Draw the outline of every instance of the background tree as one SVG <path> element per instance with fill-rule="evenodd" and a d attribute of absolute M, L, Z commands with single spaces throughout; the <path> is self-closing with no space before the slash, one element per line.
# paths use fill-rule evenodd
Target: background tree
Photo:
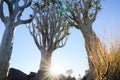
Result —
<path fill-rule="evenodd" d="M 2 39 L 0 46 L 0 80 L 4 80 L 2 79 L 5 78 L 7 74 L 7 71 L 9 67 L 9 61 L 12 53 L 12 49 L 14 40 L 14 32 L 17 26 L 21 24 L 25 24 L 31 22 L 33 17 L 28 18 L 30 19 L 22 20 L 21 18 L 23 11 L 31 5 L 32 0 L 23 0 L 23 3 L 25 4 L 21 5 L 19 4 L 20 0 L 0 0 L 0 18 L 3 23 L 4 23 L 5 27 L 5 29 Z M 7 5 L 9 14 L 10 15 L 6 16 L 7 13 L 4 12 L 5 3 Z"/>
<path fill-rule="evenodd" d="M 34 4 L 33 10 L 37 10 L 38 8 L 38 13 L 36 17 L 35 16 L 35 21 L 33 21 L 33 23 L 28 26 L 30 32 L 38 48 L 41 53 L 41 59 L 39 71 L 38 73 L 40 73 L 42 71 L 45 75 L 46 76 L 42 75 L 41 77 L 43 78 L 47 77 L 48 74 L 45 73 L 49 72 L 49 70 L 51 66 L 51 59 L 53 51 L 64 46 L 66 43 L 67 37 L 68 39 L 69 31 L 69 27 L 67 25 L 67 20 L 66 22 L 65 17 L 61 12 L 58 5 L 56 4 L 57 3 L 51 0 L 47 0 L 49 1 L 41 1 Z"/>
<path fill-rule="evenodd" d="M 69 22 L 71 26 L 73 26 L 82 32 L 83 36 L 85 40 L 85 45 L 87 53 L 88 58 L 89 66 L 90 71 L 89 80 L 93 80 L 91 79 L 94 78 L 94 66 L 90 58 L 95 54 L 93 54 L 94 48 L 94 45 L 93 47 L 92 42 L 94 42 L 94 41 L 100 44 L 102 49 L 102 45 L 99 39 L 93 29 L 92 26 L 95 20 L 99 10 L 101 10 L 101 6 L 100 4 L 101 0 L 68 0 L 70 1 L 65 1 L 65 7 L 67 8 L 60 8 L 64 11 L 67 11 L 66 14 L 68 17 L 69 18 L 68 21 Z M 100 47 L 96 45 L 97 48 L 94 49 L 100 49 L 98 48 Z"/>

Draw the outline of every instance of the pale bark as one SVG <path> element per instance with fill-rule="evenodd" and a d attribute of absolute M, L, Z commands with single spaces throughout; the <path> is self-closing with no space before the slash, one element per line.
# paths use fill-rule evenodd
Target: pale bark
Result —
<path fill-rule="evenodd" d="M 84 26 L 80 29 L 78 29 L 82 32 L 85 42 L 85 46 L 88 53 L 86 54 L 89 56 L 92 54 L 93 48 L 92 46 L 94 46 L 93 43 L 93 42 L 98 41 L 96 42 L 100 41 L 96 34 L 93 30 L 91 26 Z"/>
<path fill-rule="evenodd" d="M 48 80 L 49 74 L 46 73 L 48 73 L 50 68 L 51 68 L 51 60 L 52 52 L 58 48 L 64 47 L 66 43 L 67 39 L 69 35 L 69 27 L 64 15 L 60 13 L 62 12 L 56 8 L 60 6 L 56 5 L 53 1 L 48 0 L 50 1 L 41 1 L 43 2 L 42 4 L 38 2 L 36 3 L 35 4 L 35 8 L 32 9 L 34 10 L 38 9 L 39 12 L 38 13 L 36 17 L 35 16 L 35 21 L 33 21 L 33 23 L 29 26 L 28 27 L 31 34 L 33 38 L 35 43 L 36 43 L 36 45 L 41 53 L 41 58 L 40 67 L 38 73 L 39 73 L 39 77 L 47 78 L 42 80 Z M 41 73 L 44 74 L 46 75 L 41 75 Z M 44 5 L 46 6 L 43 6 Z"/>
<path fill-rule="evenodd" d="M 102 46 L 100 41 L 95 32 L 93 31 L 92 26 L 92 25 L 96 18 L 97 14 L 100 9 L 101 5 L 100 4 L 101 0 L 71 0 L 71 2 L 67 2 L 66 5 L 67 9 L 69 10 L 69 14 L 66 13 L 69 18 L 68 17 L 68 22 L 69 22 L 71 26 L 73 26 L 81 31 L 83 35 L 85 41 L 85 45 L 87 53 L 90 72 L 89 72 L 91 76 L 91 79 L 90 76 L 88 80 L 92 80 L 92 77 L 94 80 L 94 66 L 91 60 L 91 57 L 93 57 L 94 53 L 93 51 L 95 50 L 94 47 L 93 42 L 97 42 L 98 43 Z"/>
<path fill-rule="evenodd" d="M 48 70 L 51 66 L 51 61 L 52 53 L 48 53 L 47 51 L 43 50 L 41 50 L 41 59 L 40 66 L 39 70 L 46 70 L 47 69 Z"/>
<path fill-rule="evenodd" d="M 87 80 L 92 79 L 94 80 L 95 79 L 94 68 L 95 70 L 94 64 L 92 60 L 93 57 L 94 59 L 94 55 L 98 54 L 97 55 L 100 53 L 96 52 L 101 50 L 99 49 L 104 50 L 103 46 L 100 40 L 94 31 L 93 32 L 92 26 L 90 26 L 84 25 L 83 27 L 82 25 L 80 29 L 79 29 L 82 33 L 85 41 L 85 45 L 87 53 L 89 66 L 89 74 Z"/>
<path fill-rule="evenodd" d="M 27 9 L 31 4 L 32 0 L 23 0 L 24 2 L 25 3 L 21 6 L 19 5 L 19 1 L 21 0 L 1 0 L 0 3 L 0 18 L 3 23 L 4 23 L 5 27 L 5 29 L 2 39 L 0 46 L 0 80 L 3 80 L 3 78 L 7 77 L 7 73 L 9 66 L 9 62 L 11 57 L 13 44 L 14 40 L 14 34 L 15 28 L 21 24 L 23 24 L 30 23 L 32 20 L 34 16 L 30 17 L 29 19 L 23 20 L 21 18 L 22 14 L 26 7 Z M 8 8 L 9 15 L 7 16 L 5 16 L 4 9 L 4 4 L 5 2 Z"/>
<path fill-rule="evenodd" d="M 92 55 L 92 51 L 94 47 L 93 46 L 92 42 L 97 40 L 98 39 L 95 33 L 92 29 L 91 27 L 91 29 L 88 27 L 85 28 L 84 26 L 85 29 L 81 29 L 80 31 L 82 32 L 85 42 L 85 45 L 87 53 L 89 66 L 89 73 L 90 73 L 87 78 L 89 78 L 86 80 L 88 80 L 93 78 L 94 80 L 94 66 L 90 58 Z"/>
<path fill-rule="evenodd" d="M 14 38 L 14 27 L 10 26 L 6 28 L 4 32 L 4 33 L 0 47 L 0 79 L 2 79 L 6 77 L 7 71 L 9 67 L 9 63 L 12 51 L 13 44 Z"/>
<path fill-rule="evenodd" d="M 51 62 L 52 52 L 50 52 L 50 53 L 46 51 L 46 50 L 42 48 L 40 51 L 41 51 L 41 58 L 39 70 L 38 69 L 39 80 L 48 80 L 50 74 L 49 71 L 50 73 Z"/>

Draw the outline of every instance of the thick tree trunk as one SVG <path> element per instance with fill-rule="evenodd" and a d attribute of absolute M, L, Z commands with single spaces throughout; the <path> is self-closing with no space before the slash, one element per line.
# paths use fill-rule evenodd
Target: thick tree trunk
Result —
<path fill-rule="evenodd" d="M 89 66 L 89 70 L 88 79 L 86 80 L 94 80 L 95 76 L 94 71 L 94 65 L 92 61 L 92 58 L 95 56 L 93 56 L 96 50 L 97 49 L 101 47 L 102 48 L 103 47 L 99 39 L 96 34 L 93 30 L 92 27 L 85 26 L 80 29 L 80 30 L 82 33 L 85 41 L 85 45 L 87 53 Z M 100 43 L 96 45 L 95 46 L 96 43 Z M 97 54 L 97 53 L 96 52 L 96 54 Z"/>
<path fill-rule="evenodd" d="M 8 28 L 7 26 L 4 32 L 0 47 L 0 80 L 5 80 L 3 79 L 7 76 L 7 72 L 9 67 L 9 63 L 12 52 L 13 43 L 14 37 L 14 27 L 10 26 Z"/>
<path fill-rule="evenodd" d="M 39 71 L 38 70 L 39 78 L 41 80 L 48 80 L 49 76 L 49 72 L 51 67 L 51 55 L 52 57 L 51 53 L 47 53 L 47 51 L 41 50 L 41 59 Z"/>
<path fill-rule="evenodd" d="M 40 70 L 44 70 L 50 68 L 51 66 L 51 55 L 47 54 L 48 55 L 41 54 L 44 56 L 41 57 Z"/>

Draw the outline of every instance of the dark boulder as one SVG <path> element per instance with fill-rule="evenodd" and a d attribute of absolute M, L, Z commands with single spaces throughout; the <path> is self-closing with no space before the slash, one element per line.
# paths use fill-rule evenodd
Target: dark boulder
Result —
<path fill-rule="evenodd" d="M 28 80 L 47 80 L 49 79 L 44 79 L 42 78 L 46 75 L 44 75 L 45 71 L 40 70 L 36 73 L 34 72 L 30 72 L 30 74 L 28 76 Z"/>
<path fill-rule="evenodd" d="M 28 78 L 27 74 L 26 74 L 19 70 L 12 68 L 9 69 L 8 80 L 28 80 Z"/>
<path fill-rule="evenodd" d="M 39 80 L 38 74 L 34 72 L 30 72 L 30 74 L 28 76 L 28 80 Z"/>

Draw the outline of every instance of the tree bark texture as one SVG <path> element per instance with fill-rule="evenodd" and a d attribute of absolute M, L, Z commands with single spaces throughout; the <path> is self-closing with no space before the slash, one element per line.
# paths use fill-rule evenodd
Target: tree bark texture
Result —
<path fill-rule="evenodd" d="M 38 72 L 39 78 L 41 80 L 48 80 L 50 74 L 49 71 L 50 73 L 51 64 L 51 60 L 52 54 L 47 52 L 48 51 L 42 50 L 41 51 L 41 58 L 40 67 Z"/>
<path fill-rule="evenodd" d="M 10 57 L 11 57 L 12 50 L 14 38 L 14 29 L 15 31 L 14 27 L 10 26 L 8 28 L 7 26 L 4 32 L 0 47 L 0 80 L 4 80 L 5 76 L 6 77 L 9 66 Z"/>
<path fill-rule="evenodd" d="M 21 24 L 26 24 L 31 22 L 35 15 L 31 17 L 30 18 L 25 20 L 20 18 L 22 17 L 22 14 L 26 8 L 27 8 L 31 5 L 32 1 L 33 0 L 23 0 L 23 5 L 19 5 L 20 0 L 0 0 L 0 18 L 2 22 L 3 22 L 5 26 L 5 30 L 3 36 L 0 46 L 0 80 L 7 76 L 7 71 L 9 67 L 9 63 L 12 52 L 13 43 L 14 39 L 13 40 L 14 36 L 14 32 L 16 27 Z M 8 11 L 8 15 L 6 15 L 6 12 L 5 14 L 4 9 L 7 7 L 8 8 L 7 13 Z"/>
<path fill-rule="evenodd" d="M 43 54 L 42 52 L 41 56 L 42 54 L 41 59 L 40 66 L 40 70 L 45 70 L 51 67 L 51 54 L 46 53 L 48 54 Z"/>
<path fill-rule="evenodd" d="M 80 29 L 80 30 L 82 33 L 85 41 L 85 45 L 87 53 L 89 66 L 89 70 L 88 79 L 86 80 L 94 80 L 95 76 L 94 71 L 94 65 L 92 61 L 92 59 L 94 56 L 96 51 L 98 51 L 98 49 L 103 48 L 103 47 L 100 40 L 99 39 L 96 34 L 93 30 L 92 27 L 86 26 L 85 24 L 85 26 Z M 98 54 L 97 52 L 96 54 Z"/>

